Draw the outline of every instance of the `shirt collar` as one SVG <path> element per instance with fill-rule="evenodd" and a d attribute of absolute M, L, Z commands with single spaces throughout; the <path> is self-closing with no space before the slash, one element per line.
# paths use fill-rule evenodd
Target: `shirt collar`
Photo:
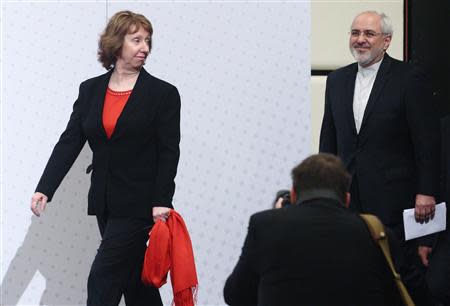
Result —
<path fill-rule="evenodd" d="M 384 56 L 381 60 L 367 67 L 362 67 L 358 62 L 358 73 L 361 73 L 364 77 L 377 73 L 382 62 L 384 58 Z"/>
<path fill-rule="evenodd" d="M 297 202 L 294 204 L 300 204 L 311 200 L 316 199 L 322 198 L 329 199 L 336 201 L 342 204 L 343 205 L 342 201 L 336 193 L 335 191 L 328 189 L 312 189 L 310 190 L 304 191 L 297 194 Z"/>

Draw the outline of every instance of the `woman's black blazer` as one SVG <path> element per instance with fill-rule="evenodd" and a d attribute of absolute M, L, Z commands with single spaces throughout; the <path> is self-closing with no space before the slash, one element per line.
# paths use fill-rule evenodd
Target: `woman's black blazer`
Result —
<path fill-rule="evenodd" d="M 128 217 L 151 217 L 153 206 L 172 207 L 172 199 L 175 187 L 174 179 L 176 174 L 179 157 L 180 125 L 180 97 L 176 87 L 151 75 L 142 69 L 132 92 L 118 120 L 113 134 L 108 140 L 101 120 L 106 90 L 112 72 L 84 81 L 80 86 L 78 98 L 74 104 L 68 125 L 55 146 L 35 191 L 45 194 L 50 201 L 62 180 L 73 164 L 87 140 L 93 153 L 93 160 L 86 172 L 91 174 L 91 184 L 88 196 L 88 215 L 101 215 L 107 210 L 109 215 Z"/>

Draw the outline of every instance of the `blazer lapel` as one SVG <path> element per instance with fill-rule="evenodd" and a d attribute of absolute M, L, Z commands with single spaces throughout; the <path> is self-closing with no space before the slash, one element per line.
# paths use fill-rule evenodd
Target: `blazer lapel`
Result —
<path fill-rule="evenodd" d="M 344 106 L 346 110 L 347 116 L 352 133 L 355 135 L 357 134 L 354 116 L 353 109 L 353 103 L 355 83 L 357 71 L 357 64 L 355 64 L 351 67 L 351 71 L 349 71 L 347 80 L 346 81 L 344 95 L 343 97 L 344 101 Z"/>
<path fill-rule="evenodd" d="M 141 68 L 138 78 L 130 96 L 126 104 L 125 105 L 123 110 L 118 119 L 113 133 L 111 137 L 111 140 L 116 138 L 120 136 L 123 131 L 124 120 L 129 117 L 129 116 L 134 110 L 139 103 L 139 102 L 143 100 L 143 96 L 145 95 L 145 88 L 146 80 L 149 75 L 144 68 Z"/>
<path fill-rule="evenodd" d="M 109 82 L 113 69 L 110 70 L 110 71 L 103 75 L 94 90 L 93 104 L 94 115 L 96 119 L 96 126 L 99 131 L 104 139 L 107 139 L 107 137 L 103 124 L 102 118 L 104 103 L 106 92 Z"/>
<path fill-rule="evenodd" d="M 386 53 L 381 64 L 371 91 L 368 102 L 366 107 L 361 125 L 360 134 L 363 129 L 372 111 L 378 100 L 383 88 L 387 81 L 389 77 L 389 71 L 391 63 L 391 59 Z"/>

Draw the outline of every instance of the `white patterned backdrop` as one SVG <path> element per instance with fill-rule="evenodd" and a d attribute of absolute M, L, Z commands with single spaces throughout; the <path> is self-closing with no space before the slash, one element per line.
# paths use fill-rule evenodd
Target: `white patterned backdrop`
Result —
<path fill-rule="evenodd" d="M 119 10 L 126 9 L 142 13 L 152 21 L 154 29 L 154 47 L 146 66 L 148 72 L 178 86 L 182 99 L 182 124 L 181 157 L 176 183 L 174 206 L 185 218 L 193 243 L 200 285 L 198 299 L 199 305 L 223 305 L 222 289 L 225 281 L 238 259 L 251 213 L 269 208 L 276 190 L 290 187 L 290 169 L 310 153 L 310 4 L 306 2 L 206 2 L 160 2 L 48 1 L 3 1 L 1 9 L 2 38 L 1 133 L 1 305 L 85 305 L 87 276 L 100 239 L 95 217 L 87 217 L 87 194 L 89 179 L 84 170 L 90 162 L 91 154 L 87 146 L 82 152 L 41 218 L 32 217 L 29 207 L 30 198 L 53 147 L 66 124 L 80 83 L 85 79 L 105 72 L 96 60 L 97 41 L 107 18 Z M 162 288 L 164 304 L 169 305 L 171 300 L 170 284 Z"/>

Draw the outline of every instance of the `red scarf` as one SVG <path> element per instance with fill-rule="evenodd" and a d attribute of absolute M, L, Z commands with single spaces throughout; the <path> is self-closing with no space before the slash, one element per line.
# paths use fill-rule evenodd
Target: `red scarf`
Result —
<path fill-rule="evenodd" d="M 198 285 L 193 252 L 191 241 L 185 224 L 181 216 L 172 209 L 166 222 L 159 220 L 155 224 L 149 234 L 150 238 L 149 244 L 145 254 L 143 269 L 141 277 L 144 283 L 159 288 L 166 283 L 169 269 L 174 296 L 174 301 L 175 306 L 193 306 Z"/>

